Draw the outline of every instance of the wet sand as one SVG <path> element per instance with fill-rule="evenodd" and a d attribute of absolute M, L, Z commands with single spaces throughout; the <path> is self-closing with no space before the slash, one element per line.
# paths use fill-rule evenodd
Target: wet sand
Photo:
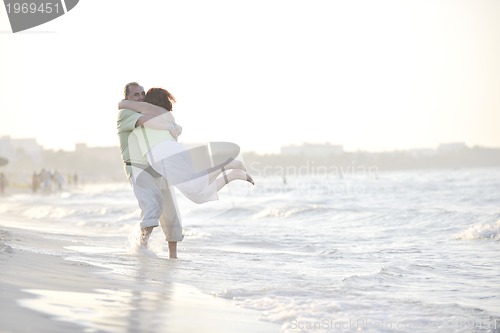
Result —
<path fill-rule="evenodd" d="M 258 320 L 259 312 L 239 308 L 231 301 L 204 294 L 195 288 L 175 281 L 175 270 L 182 269 L 182 261 L 137 256 L 124 259 L 141 266 L 136 276 L 132 277 L 114 273 L 106 268 L 66 259 L 58 253 L 79 244 L 46 238 L 41 234 L 26 230 L 1 227 L 0 236 L 0 333 L 27 332 L 171 332 L 280 332 L 280 326 Z"/>

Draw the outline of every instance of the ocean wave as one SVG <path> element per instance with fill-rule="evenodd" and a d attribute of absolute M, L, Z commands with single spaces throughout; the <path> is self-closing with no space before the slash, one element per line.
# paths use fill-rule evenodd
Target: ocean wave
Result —
<path fill-rule="evenodd" d="M 228 218 L 235 217 L 244 217 L 249 216 L 255 212 L 251 209 L 246 208 L 242 207 L 232 207 L 227 209 L 220 211 L 222 212 L 217 212 L 217 217 L 221 217 L 220 218 L 224 217 Z"/>
<path fill-rule="evenodd" d="M 254 215 L 254 219 L 273 218 L 287 218 L 299 216 L 318 216 L 323 214 L 327 214 L 332 212 L 333 208 L 316 205 L 297 206 L 295 204 L 294 206 L 274 207 L 265 209 L 262 211 Z"/>
<path fill-rule="evenodd" d="M 488 224 L 486 223 L 478 224 L 474 225 L 463 231 L 459 233 L 454 235 L 453 238 L 459 240 L 468 240 L 487 239 L 500 240 L 500 219 L 495 223 Z"/>
<path fill-rule="evenodd" d="M 210 239 L 212 235 L 208 232 L 205 232 L 199 229 L 196 229 L 196 226 L 192 226 L 188 227 L 184 227 L 183 234 L 186 239 L 195 240 L 195 239 L 199 239 L 203 240 Z"/>
<path fill-rule="evenodd" d="M 443 331 L 456 333 L 471 332 L 497 332 L 496 325 L 497 318 L 491 316 L 483 310 L 466 307 L 455 304 L 439 304 L 394 298 L 380 293 L 376 298 L 367 298 L 351 295 L 347 298 L 340 295 L 330 298 L 317 299 L 271 295 L 260 297 L 235 298 L 236 305 L 261 312 L 260 320 L 281 324 L 282 332 L 287 333 L 296 333 L 315 332 L 320 333 L 348 331 L 358 331 L 379 333 L 392 332 L 430 332 Z"/>
<path fill-rule="evenodd" d="M 75 207 L 48 205 L 39 205 L 37 206 L 29 206 L 16 212 L 21 217 L 33 220 L 53 219 L 60 220 L 75 220 L 73 219 L 84 220 L 90 218 L 101 218 L 103 217 L 122 220 L 125 218 L 131 218 L 132 214 L 138 215 L 138 209 L 134 207 L 125 210 L 124 207 L 98 207 L 100 206 L 92 207 Z"/>
<path fill-rule="evenodd" d="M 122 185 L 108 185 L 90 186 L 85 187 L 63 192 L 54 193 L 46 195 L 30 194 L 19 194 L 11 196 L 0 204 L 0 212 L 3 216 L 13 220 L 32 221 L 46 220 L 67 221 L 81 221 L 101 219 L 107 220 L 109 219 L 121 221 L 131 219 L 133 215 L 139 216 L 140 212 L 137 203 L 133 200 L 132 193 L 129 189 L 124 190 Z"/>
<path fill-rule="evenodd" d="M 269 296 L 240 299 L 236 298 L 236 304 L 244 308 L 260 311 L 262 320 L 281 324 L 283 332 L 307 332 L 313 329 L 317 332 L 327 332 L 328 328 L 323 325 L 313 325 L 323 323 L 328 318 L 344 319 L 344 317 L 341 304 L 337 301 L 324 299 L 318 300 L 300 297 L 291 297 L 272 295 Z M 309 324 L 315 327 L 306 327 Z"/>

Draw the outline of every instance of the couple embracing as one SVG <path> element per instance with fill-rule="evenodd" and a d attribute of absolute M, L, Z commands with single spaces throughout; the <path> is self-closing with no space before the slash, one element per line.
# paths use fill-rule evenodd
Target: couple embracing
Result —
<path fill-rule="evenodd" d="M 147 241 L 154 227 L 160 224 L 168 242 L 170 258 L 177 258 L 177 242 L 183 240 L 182 225 L 173 187 L 177 188 L 182 194 L 192 201 L 199 204 L 218 199 L 217 192 L 231 181 L 242 180 L 254 183 L 241 161 L 235 159 L 239 152 L 239 146 L 229 143 L 221 143 L 189 149 L 177 141 L 182 132 L 182 127 L 177 124 L 172 114 L 175 98 L 167 90 L 160 88 L 150 88 L 146 94 L 143 87 L 134 81 L 125 86 L 125 99 L 120 102 L 117 126 L 122 158 L 125 165 L 125 171 L 141 209 L 141 246 L 147 246 Z"/>

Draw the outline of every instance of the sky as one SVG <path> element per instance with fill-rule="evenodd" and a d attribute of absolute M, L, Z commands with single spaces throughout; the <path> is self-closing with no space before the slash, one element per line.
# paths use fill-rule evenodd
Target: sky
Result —
<path fill-rule="evenodd" d="M 85 143 L 90 146 L 118 146 L 116 130 L 117 103 L 123 96 L 123 86 L 136 80 L 146 88 L 163 87 L 176 96 L 173 115 L 184 130 L 180 142 L 230 141 L 239 144 L 243 151 L 276 153 L 282 145 L 309 143 L 342 144 L 345 150 L 389 151 L 399 149 L 436 148 L 440 143 L 463 142 L 470 146 L 500 147 L 500 0 L 358 0 L 346 1 L 324 0 L 257 0 L 250 1 L 152 0 L 81 0 L 75 8 L 57 19 L 26 31 L 12 34 L 5 8 L 0 8 L 0 135 L 15 138 L 34 138 L 46 149 L 73 150 L 75 143 Z"/>

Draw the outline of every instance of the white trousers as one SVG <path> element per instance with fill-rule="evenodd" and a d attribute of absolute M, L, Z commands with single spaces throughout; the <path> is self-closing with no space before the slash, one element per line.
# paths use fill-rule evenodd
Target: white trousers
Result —
<path fill-rule="evenodd" d="M 192 201 L 199 204 L 211 201 L 218 200 L 217 190 L 215 181 L 210 184 L 207 170 L 195 170 L 189 151 L 181 144 L 175 141 L 162 141 L 151 148 L 147 154 L 148 161 L 155 171 L 162 175 L 171 186 L 175 186 L 182 194 Z"/>

